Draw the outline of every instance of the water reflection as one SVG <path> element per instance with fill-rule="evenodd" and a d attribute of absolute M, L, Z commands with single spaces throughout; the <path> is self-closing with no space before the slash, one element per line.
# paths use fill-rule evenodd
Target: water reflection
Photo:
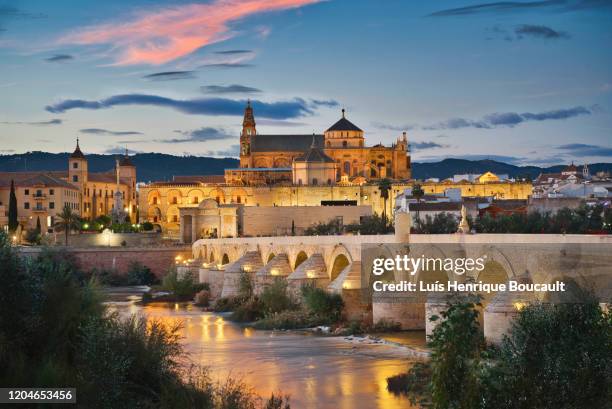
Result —
<path fill-rule="evenodd" d="M 200 311 L 188 304 L 167 305 L 153 304 L 142 307 L 130 302 L 112 302 L 110 307 L 123 315 L 140 313 L 171 326 L 182 321 L 183 344 L 190 360 L 194 363 L 209 367 L 214 377 L 222 379 L 229 375 L 242 378 L 264 397 L 280 391 L 291 396 L 291 407 L 296 408 L 339 408 L 343 409 L 411 407 L 407 399 L 396 397 L 386 391 L 386 378 L 404 371 L 408 368 L 409 361 L 403 349 L 392 345 L 374 345 L 347 341 L 343 338 L 314 336 L 292 332 L 259 331 L 237 325 L 216 314 Z M 414 334 L 417 343 L 422 343 L 422 332 L 420 338 Z"/>

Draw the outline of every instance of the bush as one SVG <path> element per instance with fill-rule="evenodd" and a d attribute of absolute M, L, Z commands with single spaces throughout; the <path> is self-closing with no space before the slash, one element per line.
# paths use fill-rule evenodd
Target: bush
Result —
<path fill-rule="evenodd" d="M 40 244 L 41 240 L 41 236 L 40 231 L 36 230 L 38 229 L 31 228 L 27 230 L 26 231 L 25 236 L 25 240 L 31 244 L 37 245 Z"/>
<path fill-rule="evenodd" d="M 236 297 L 222 297 L 217 299 L 213 307 L 213 311 L 218 312 L 226 312 L 233 311 L 241 305 L 242 300 Z"/>
<path fill-rule="evenodd" d="M 145 231 L 151 231 L 155 228 L 154 227 L 153 223 L 147 221 L 143 223 L 142 222 L 141 226 L 144 232 Z"/>
<path fill-rule="evenodd" d="M 318 288 L 312 285 L 305 285 L 301 289 L 305 307 L 309 313 L 319 318 L 322 323 L 334 323 L 340 320 L 342 311 L 344 304 L 341 295 L 329 293 L 321 288 Z"/>
<path fill-rule="evenodd" d="M 265 287 L 260 297 L 264 312 L 267 314 L 272 313 L 276 313 L 285 310 L 289 310 L 297 308 L 295 304 L 287 293 L 287 288 L 288 284 L 285 278 L 276 277 L 271 285 Z"/>
<path fill-rule="evenodd" d="M 203 289 L 197 293 L 196 294 L 194 300 L 194 304 L 201 307 L 208 307 L 210 303 L 210 291 L 206 289 Z"/>
<path fill-rule="evenodd" d="M 159 279 L 153 274 L 150 268 L 141 263 L 137 261 L 133 261 L 128 265 L 127 281 L 128 285 L 147 285 L 147 286 L 159 283 Z"/>
<path fill-rule="evenodd" d="M 237 307 L 233 312 L 229 319 L 233 321 L 240 322 L 253 322 L 263 317 L 263 306 L 261 302 L 258 297 L 252 297 Z"/>
<path fill-rule="evenodd" d="M 309 314 L 302 310 L 293 311 L 287 310 L 277 313 L 270 314 L 254 323 L 253 327 L 257 329 L 271 330 L 278 329 L 297 329 L 310 328 L 316 326 L 317 324 Z"/>
<path fill-rule="evenodd" d="M 171 292 L 174 296 L 176 301 L 187 301 L 193 299 L 195 294 L 203 289 L 203 285 L 195 284 L 192 273 L 188 272 L 184 274 L 179 279 L 176 269 L 172 269 L 163 279 L 162 284 L 162 289 L 166 291 Z"/>
<path fill-rule="evenodd" d="M 90 273 L 90 276 L 94 279 L 100 284 L 104 286 L 128 286 L 128 279 L 127 275 L 118 273 L 116 270 L 103 268 L 93 268 Z"/>

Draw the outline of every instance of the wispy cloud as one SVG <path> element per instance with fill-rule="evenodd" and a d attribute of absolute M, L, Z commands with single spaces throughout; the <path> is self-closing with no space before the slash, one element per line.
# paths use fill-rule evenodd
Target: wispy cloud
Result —
<path fill-rule="evenodd" d="M 449 146 L 450 145 L 445 145 L 432 141 L 423 141 L 419 142 L 414 142 L 410 144 L 411 147 L 420 150 L 425 150 L 439 148 L 445 148 Z"/>
<path fill-rule="evenodd" d="M 607 147 L 596 145 L 587 144 L 579 143 L 572 143 L 558 146 L 557 149 L 571 153 L 571 155 L 578 157 L 601 156 L 612 156 L 612 147 Z"/>
<path fill-rule="evenodd" d="M 247 86 L 236 84 L 235 84 L 225 86 L 221 85 L 214 85 L 202 86 L 200 90 L 204 93 L 215 94 L 230 94 L 234 93 L 247 94 L 259 93 L 263 92 L 259 89 Z"/>
<path fill-rule="evenodd" d="M 256 66 L 253 64 L 248 63 L 232 62 L 228 62 L 226 63 L 207 63 L 203 64 L 198 68 L 218 68 L 222 69 L 229 68 L 251 68 Z"/>
<path fill-rule="evenodd" d="M 86 129 L 80 129 L 79 133 L 80 132 L 85 134 L 100 135 L 119 136 L 136 135 L 143 135 L 143 133 L 135 131 L 113 131 L 105 129 L 99 128 L 84 128 Z"/>
<path fill-rule="evenodd" d="M 479 120 L 474 120 L 463 118 L 453 118 L 431 125 L 421 127 L 421 129 L 428 130 L 471 128 L 490 129 L 501 126 L 512 127 L 525 122 L 536 121 L 561 120 L 591 114 L 597 110 L 597 105 L 589 108 L 582 106 L 578 106 L 573 108 L 553 110 L 535 113 L 528 112 L 520 113 L 513 112 L 497 113 L 493 113 L 485 116 Z"/>
<path fill-rule="evenodd" d="M 107 148 L 101 153 L 106 154 L 117 155 L 121 155 L 125 154 L 126 150 L 126 148 L 121 146 L 111 146 Z M 131 154 L 144 153 L 144 151 L 140 150 L 129 149 L 129 153 Z"/>
<path fill-rule="evenodd" d="M 226 55 L 246 54 L 252 53 L 253 52 L 252 50 L 240 49 L 236 49 L 232 50 L 226 50 L 216 51 L 215 54 Z"/>
<path fill-rule="evenodd" d="M 167 81 L 178 80 L 191 79 L 196 78 L 193 71 L 166 71 L 164 72 L 159 72 L 150 74 L 143 76 L 143 78 L 152 81 Z"/>
<path fill-rule="evenodd" d="M 99 100 L 67 99 L 45 107 L 46 111 L 54 113 L 64 113 L 73 109 L 87 109 L 92 110 L 105 109 L 117 106 L 130 106 L 134 105 L 164 107 L 174 109 L 187 114 L 220 116 L 218 115 L 231 115 L 242 116 L 247 101 L 222 98 L 202 98 L 181 100 L 154 95 L 142 94 L 122 94 Z M 322 106 L 329 107 L 332 101 L 317 102 L 313 101 L 309 102 L 301 98 L 296 98 L 288 101 L 266 102 L 252 99 L 251 103 L 259 118 L 282 119 L 295 118 L 314 114 L 317 109 Z"/>
<path fill-rule="evenodd" d="M 204 155 L 210 156 L 231 157 L 237 157 L 239 154 L 239 150 L 240 146 L 238 144 L 234 144 L 229 147 L 230 148 L 219 150 L 210 150 L 204 153 Z"/>
<path fill-rule="evenodd" d="M 235 138 L 235 136 L 230 134 L 224 128 L 204 127 L 196 130 L 184 131 L 176 130 L 175 132 L 185 136 L 182 138 L 177 138 L 159 139 L 154 142 L 162 143 L 176 143 L 199 142 L 204 142 L 214 140 L 222 140 L 231 138 Z"/>
<path fill-rule="evenodd" d="M 518 39 L 525 37 L 532 37 L 544 39 L 555 39 L 570 38 L 569 34 L 563 31 L 558 31 L 546 26 L 540 25 L 533 25 L 525 24 L 519 26 L 515 28 L 515 33 Z"/>
<path fill-rule="evenodd" d="M 69 61 L 74 59 L 75 58 L 71 55 L 67 54 L 56 54 L 52 56 L 44 59 L 47 62 L 64 62 Z"/>
<path fill-rule="evenodd" d="M 285 10 L 316 3 L 323 0 L 215 0 L 207 4 L 189 4 L 158 8 L 154 10 L 141 11 L 126 21 L 109 23 L 90 26 L 64 36 L 59 40 L 59 44 L 108 45 L 112 52 L 118 53 L 112 57 L 117 65 L 144 64 L 163 64 L 188 55 L 204 46 L 226 40 L 236 35 L 235 31 L 230 30 L 229 24 L 253 15 L 267 12 Z"/>
<path fill-rule="evenodd" d="M 534 10 L 565 11 L 570 11 L 584 9 L 604 8 L 612 6 L 612 2 L 608 0 L 540 0 L 536 1 L 518 2 L 520 1 L 504 1 L 476 4 L 463 7 L 445 9 L 429 14 L 430 17 L 437 17 L 460 16 L 477 14 L 494 13 L 498 14 Z"/>
<path fill-rule="evenodd" d="M 0 124 L 11 125 L 25 125 L 40 126 L 59 125 L 63 123 L 62 119 L 55 118 L 50 120 L 44 121 L 6 121 L 0 122 Z"/>

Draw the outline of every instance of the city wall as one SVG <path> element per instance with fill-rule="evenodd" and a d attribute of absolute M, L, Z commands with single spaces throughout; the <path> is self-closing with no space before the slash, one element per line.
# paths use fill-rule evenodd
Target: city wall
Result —
<path fill-rule="evenodd" d="M 112 248 L 80 248 L 72 247 L 66 248 L 67 252 L 75 257 L 79 267 L 84 271 L 90 271 L 95 268 L 99 270 L 114 270 L 119 273 L 125 274 L 128 270 L 130 263 L 135 261 L 149 267 L 156 276 L 160 277 L 164 276 L 175 263 L 177 255 L 184 259 L 191 257 L 191 246 L 162 247 L 152 247 Z M 25 247 L 19 249 L 20 253 L 29 257 L 35 257 L 43 250 L 39 247 Z"/>

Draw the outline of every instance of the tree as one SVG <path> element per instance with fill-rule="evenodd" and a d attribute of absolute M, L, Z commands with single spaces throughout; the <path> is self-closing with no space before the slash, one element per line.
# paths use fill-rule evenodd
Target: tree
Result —
<path fill-rule="evenodd" d="M 13 232 L 17 229 L 18 225 L 18 218 L 17 201 L 15 191 L 14 180 L 11 180 L 10 194 L 9 203 L 8 220 L 9 232 Z"/>
<path fill-rule="evenodd" d="M 391 185 L 392 187 L 391 181 L 387 178 L 383 178 L 385 179 L 381 179 L 378 183 L 378 187 L 380 191 L 380 196 L 383 200 L 384 204 L 382 215 L 384 221 L 386 222 L 387 220 L 387 202 L 389 198 L 389 192 L 391 189 Z"/>
<path fill-rule="evenodd" d="M 57 216 L 59 220 L 55 224 L 55 229 L 59 231 L 65 231 L 65 245 L 68 246 L 68 237 L 71 230 L 76 230 L 80 228 L 80 221 L 78 215 L 72 211 L 68 204 L 66 204 L 63 209 L 61 213 Z"/>
<path fill-rule="evenodd" d="M 37 216 L 36 229 L 35 229 L 37 234 L 40 235 L 42 231 L 41 226 L 40 218 L 41 217 Z"/>
<path fill-rule="evenodd" d="M 423 197 L 425 193 L 420 184 L 415 184 L 412 189 L 412 196 L 417 199 L 417 203 L 421 203 L 420 202 Z M 417 210 L 416 213 L 417 219 L 421 219 L 419 217 L 419 211 L 417 206 Z"/>

